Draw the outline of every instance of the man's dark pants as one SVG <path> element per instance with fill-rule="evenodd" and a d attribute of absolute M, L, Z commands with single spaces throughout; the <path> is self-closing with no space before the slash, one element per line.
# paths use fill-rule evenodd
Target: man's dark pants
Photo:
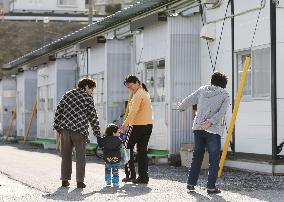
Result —
<path fill-rule="evenodd" d="M 196 186 L 199 175 L 206 147 L 208 148 L 209 156 L 209 171 L 207 184 L 207 188 L 209 189 L 213 189 L 217 188 L 215 186 L 218 175 L 218 173 L 220 158 L 221 137 L 217 134 L 213 134 L 203 130 L 195 130 L 194 133 L 195 146 L 191 166 L 189 170 L 188 179 L 188 185 Z"/>
<path fill-rule="evenodd" d="M 72 153 L 73 147 L 75 147 L 76 153 L 76 178 L 77 182 L 84 182 L 85 174 L 86 157 L 85 159 L 86 138 L 83 135 L 73 131 L 67 130 L 62 130 L 61 139 L 61 154 L 62 158 L 61 167 L 61 180 L 64 181 L 71 180 L 72 166 Z"/>

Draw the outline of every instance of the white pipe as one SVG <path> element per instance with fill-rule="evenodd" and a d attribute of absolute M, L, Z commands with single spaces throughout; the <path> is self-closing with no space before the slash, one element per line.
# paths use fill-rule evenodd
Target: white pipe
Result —
<path fill-rule="evenodd" d="M 0 18 L 4 20 L 15 21 L 43 21 L 48 18 L 49 21 L 70 21 L 68 22 L 75 21 L 88 21 L 88 17 L 67 17 L 49 16 L 5 16 L 5 15 Z M 104 18 L 102 17 L 93 17 L 93 21 L 95 22 L 100 20 Z"/>
<path fill-rule="evenodd" d="M 227 19 L 242 15 L 247 13 L 261 9 L 262 9 L 264 8 L 266 4 L 266 0 L 264 0 L 263 3 L 263 5 L 259 7 L 251 9 L 244 11 L 241 12 L 234 15 L 226 16 L 226 17 L 225 19 Z M 205 15 L 205 23 L 208 24 L 215 23 L 221 21 L 223 21 L 224 19 L 224 18 L 220 18 L 216 20 L 210 21 L 207 22 L 206 17 Z"/>

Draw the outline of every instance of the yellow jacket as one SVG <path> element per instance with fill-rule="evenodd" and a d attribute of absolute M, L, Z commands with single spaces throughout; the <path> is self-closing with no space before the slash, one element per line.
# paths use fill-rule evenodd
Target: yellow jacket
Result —
<path fill-rule="evenodd" d="M 123 125 L 144 125 L 153 124 L 152 109 L 152 107 L 149 93 L 147 92 L 141 87 L 134 93 L 132 98 L 128 104 L 129 110 L 129 111 Z"/>

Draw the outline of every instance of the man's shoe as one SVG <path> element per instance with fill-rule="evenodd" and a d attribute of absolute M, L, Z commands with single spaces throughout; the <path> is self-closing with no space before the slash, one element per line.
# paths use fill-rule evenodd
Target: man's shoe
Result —
<path fill-rule="evenodd" d="M 86 186 L 87 185 L 82 182 L 77 182 L 77 188 L 85 188 Z"/>
<path fill-rule="evenodd" d="M 122 182 L 127 183 L 125 182 L 130 182 L 134 179 L 130 178 L 126 178 L 128 177 L 124 178 L 123 177 Z"/>
<path fill-rule="evenodd" d="M 187 190 L 190 191 L 195 191 L 195 187 L 192 185 L 187 185 Z"/>
<path fill-rule="evenodd" d="M 70 184 L 68 181 L 62 181 L 62 187 L 68 187 Z"/>
<path fill-rule="evenodd" d="M 207 189 L 207 193 L 210 194 L 217 194 L 221 193 L 221 190 L 217 188 L 213 189 Z"/>
<path fill-rule="evenodd" d="M 138 178 L 133 180 L 132 182 L 136 184 L 148 184 L 149 180 L 149 178 L 143 179 L 145 178 L 138 177 Z"/>

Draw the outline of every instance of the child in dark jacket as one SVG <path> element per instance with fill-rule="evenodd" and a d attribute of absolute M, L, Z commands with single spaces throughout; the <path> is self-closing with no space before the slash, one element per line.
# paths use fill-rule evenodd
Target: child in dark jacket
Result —
<path fill-rule="evenodd" d="M 112 182 L 114 187 L 119 187 L 119 167 L 121 159 L 121 154 L 120 149 L 121 145 L 121 141 L 119 137 L 120 135 L 118 131 L 119 127 L 117 125 L 113 124 L 109 124 L 106 129 L 105 134 L 106 135 L 103 140 L 103 146 L 104 144 L 103 153 L 103 158 L 105 162 L 105 181 L 107 186 L 111 186 L 111 182 Z M 111 178 L 111 172 L 113 176 Z"/>

